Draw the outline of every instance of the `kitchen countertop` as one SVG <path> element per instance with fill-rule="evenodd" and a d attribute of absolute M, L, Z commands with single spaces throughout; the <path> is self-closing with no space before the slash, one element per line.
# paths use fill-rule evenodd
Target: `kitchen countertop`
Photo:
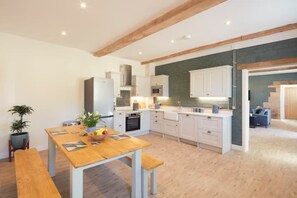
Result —
<path fill-rule="evenodd" d="M 222 110 L 221 109 L 219 113 L 213 113 L 212 114 L 211 109 L 208 109 L 204 108 L 205 113 L 193 112 L 190 109 L 192 108 L 184 108 L 181 110 L 177 110 L 177 108 L 171 108 L 173 109 L 167 108 L 165 109 L 146 109 L 132 110 L 126 109 L 128 110 L 116 110 L 116 112 L 133 113 L 138 113 L 144 111 L 163 111 L 161 112 L 169 111 L 173 111 L 178 113 L 179 114 L 186 114 L 191 115 L 204 116 L 219 117 L 223 118 L 224 117 L 232 117 L 233 115 L 233 114 L 232 110 L 225 110 L 227 109 Z"/>

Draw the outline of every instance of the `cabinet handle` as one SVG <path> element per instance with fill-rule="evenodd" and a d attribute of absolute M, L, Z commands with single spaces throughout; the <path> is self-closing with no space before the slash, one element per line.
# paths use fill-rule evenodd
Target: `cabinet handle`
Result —
<path fill-rule="evenodd" d="M 155 113 L 158 113 L 156 110 Z"/>
<path fill-rule="evenodd" d="M 186 114 L 186 116 L 189 116 L 189 114 Z"/>
<path fill-rule="evenodd" d="M 119 125 L 120 128 L 122 125 Z"/>
<path fill-rule="evenodd" d="M 156 119 L 158 116 L 155 116 Z"/>
<path fill-rule="evenodd" d="M 155 122 L 157 123 L 157 119 Z"/>
<path fill-rule="evenodd" d="M 208 96 L 209 96 L 208 92 L 207 95 Z"/>
<path fill-rule="evenodd" d="M 212 131 L 207 131 L 208 134 L 212 133 L 210 132 Z"/>
<path fill-rule="evenodd" d="M 119 115 L 122 115 L 122 113 L 119 113 Z"/>
<path fill-rule="evenodd" d="M 206 118 L 211 119 L 211 117 L 209 116 Z"/>

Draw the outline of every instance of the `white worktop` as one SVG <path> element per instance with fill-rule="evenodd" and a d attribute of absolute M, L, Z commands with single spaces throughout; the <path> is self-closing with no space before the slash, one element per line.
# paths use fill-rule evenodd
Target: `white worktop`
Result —
<path fill-rule="evenodd" d="M 175 107 L 166 106 L 166 107 L 159 109 L 144 109 L 134 110 L 130 109 L 120 110 L 116 110 L 117 112 L 132 113 L 138 113 L 144 111 L 149 111 L 147 110 L 154 111 L 174 111 L 180 114 L 198 115 L 203 116 L 222 117 L 232 117 L 233 113 L 232 110 L 222 109 L 219 110 L 219 113 L 212 113 L 212 109 L 210 108 L 201 108 L 205 111 L 203 113 L 195 112 L 192 111 L 192 108 L 183 107 L 181 110 L 179 108 Z"/>

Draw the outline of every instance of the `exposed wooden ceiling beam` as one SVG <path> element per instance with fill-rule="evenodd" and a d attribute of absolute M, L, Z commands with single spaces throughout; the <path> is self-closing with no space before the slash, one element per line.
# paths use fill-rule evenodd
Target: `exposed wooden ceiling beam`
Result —
<path fill-rule="evenodd" d="M 213 48 L 230 44 L 242 41 L 258 38 L 274 34 L 291 30 L 297 29 L 297 23 L 292 23 L 294 24 L 290 24 L 270 29 L 250 34 L 241 36 L 226 40 L 215 43 L 202 46 L 183 51 L 179 52 L 169 55 L 149 60 L 145 61 L 144 61 L 140 64 L 148 64 L 154 62 L 156 62 L 184 55 L 200 51 Z"/>
<path fill-rule="evenodd" d="M 238 64 L 237 66 L 237 70 L 241 70 L 245 69 L 249 70 L 254 69 L 267 68 L 283 66 L 291 64 L 297 64 L 297 57 L 291 57 L 293 58 L 288 58 L 280 59 L 265 61 L 258 62 L 247 64 Z"/>
<path fill-rule="evenodd" d="M 279 71 L 290 70 L 297 69 L 297 66 L 291 66 L 289 67 L 284 67 L 276 68 L 272 69 L 270 68 L 259 70 L 255 70 L 249 71 L 249 73 L 253 73 L 268 72 Z"/>
<path fill-rule="evenodd" d="M 111 53 L 128 45 L 134 42 L 144 38 L 163 29 L 175 24 L 181 21 L 213 7 L 227 0 L 190 0 L 185 3 L 173 9 L 161 16 L 155 19 L 136 30 L 105 47 L 101 49 L 94 53 L 94 55 L 99 57 Z"/>

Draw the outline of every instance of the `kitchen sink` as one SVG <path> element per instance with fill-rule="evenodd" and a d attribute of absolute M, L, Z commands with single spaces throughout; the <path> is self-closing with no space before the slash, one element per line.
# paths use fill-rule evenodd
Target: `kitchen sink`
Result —
<path fill-rule="evenodd" d="M 165 111 L 164 114 L 164 119 L 169 120 L 178 121 L 178 111 Z"/>

